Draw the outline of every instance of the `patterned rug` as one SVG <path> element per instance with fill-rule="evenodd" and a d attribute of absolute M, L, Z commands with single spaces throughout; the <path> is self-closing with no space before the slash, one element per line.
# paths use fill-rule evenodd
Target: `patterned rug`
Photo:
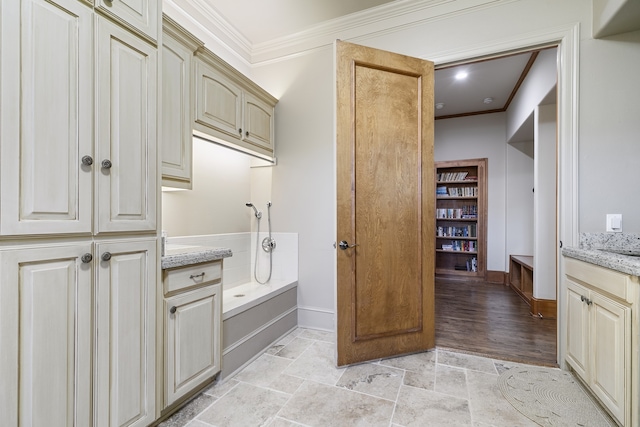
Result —
<path fill-rule="evenodd" d="M 507 370 L 498 377 L 498 385 L 505 398 L 519 411 L 527 417 L 542 426 L 564 426 L 609 427 L 613 426 L 585 392 L 579 383 L 570 373 L 556 369 L 540 368 L 524 366 Z"/>

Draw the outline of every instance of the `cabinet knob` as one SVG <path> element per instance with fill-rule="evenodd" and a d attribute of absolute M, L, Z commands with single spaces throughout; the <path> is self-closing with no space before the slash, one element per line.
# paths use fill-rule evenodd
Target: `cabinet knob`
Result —
<path fill-rule="evenodd" d="M 246 131 L 245 134 L 246 137 L 250 136 L 249 135 L 249 131 Z"/>
<path fill-rule="evenodd" d="M 112 255 L 110 252 L 104 252 L 101 257 L 102 260 L 105 261 L 109 261 L 111 259 Z"/>
<path fill-rule="evenodd" d="M 112 162 L 110 160 L 106 159 L 101 162 L 101 164 L 102 168 L 106 169 L 110 169 L 112 166 Z"/>
<path fill-rule="evenodd" d="M 87 155 L 84 155 L 81 160 L 83 165 L 87 166 L 91 166 L 93 163 L 93 159 L 91 156 Z"/>
<path fill-rule="evenodd" d="M 175 314 L 175 313 L 177 310 L 178 309 L 174 306 L 172 306 L 169 311 L 171 314 Z"/>
<path fill-rule="evenodd" d="M 91 253 L 86 253 L 81 256 L 81 261 L 86 264 L 86 263 L 90 263 L 92 261 L 93 257 Z"/>
<path fill-rule="evenodd" d="M 242 134 L 242 128 L 239 128 L 238 131 L 241 136 Z"/>

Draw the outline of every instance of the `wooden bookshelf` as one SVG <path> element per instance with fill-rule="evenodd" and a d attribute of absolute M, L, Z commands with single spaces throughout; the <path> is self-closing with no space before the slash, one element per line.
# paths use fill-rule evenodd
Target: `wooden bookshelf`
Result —
<path fill-rule="evenodd" d="M 484 280 L 486 271 L 486 247 L 487 199 L 486 182 L 487 158 L 463 160 L 435 162 L 436 186 L 436 273 L 437 277 L 454 277 Z"/>

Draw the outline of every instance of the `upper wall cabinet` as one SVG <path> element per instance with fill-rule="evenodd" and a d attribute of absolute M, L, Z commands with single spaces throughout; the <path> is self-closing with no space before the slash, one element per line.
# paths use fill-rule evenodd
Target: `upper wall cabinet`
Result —
<path fill-rule="evenodd" d="M 136 32 L 154 42 L 158 40 L 159 22 L 159 16 L 161 9 L 161 0 L 95 0 L 96 9 L 114 18 L 130 29 Z"/>
<path fill-rule="evenodd" d="M 193 53 L 204 44 L 167 16 L 163 16 L 162 91 L 163 106 L 162 113 L 162 186 L 191 189 L 192 181 L 193 95 Z"/>
<path fill-rule="evenodd" d="M 93 14 L 91 9 L 77 0 L 58 0 L 54 3 L 37 0 L 24 0 L 20 2 L 3 3 L 0 26 L 1 58 L 0 123 L 0 176 L 2 200 L 0 207 L 0 235 L 75 233 L 91 233 L 92 193 L 92 165 L 93 145 L 92 123 L 93 119 Z"/>
<path fill-rule="evenodd" d="M 196 54 L 195 62 L 196 98 L 196 114 L 194 128 L 201 134 L 212 137 L 216 140 L 236 146 L 270 158 L 274 157 L 274 111 L 277 100 L 257 85 L 207 49 L 202 48 Z"/>

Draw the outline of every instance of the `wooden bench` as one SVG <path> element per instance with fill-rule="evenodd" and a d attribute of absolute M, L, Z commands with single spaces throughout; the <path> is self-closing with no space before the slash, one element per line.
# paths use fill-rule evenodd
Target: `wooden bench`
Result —
<path fill-rule="evenodd" d="M 529 306 L 531 306 L 531 300 L 533 296 L 533 256 L 515 255 L 510 255 L 509 282 L 511 288 L 522 297 Z"/>

